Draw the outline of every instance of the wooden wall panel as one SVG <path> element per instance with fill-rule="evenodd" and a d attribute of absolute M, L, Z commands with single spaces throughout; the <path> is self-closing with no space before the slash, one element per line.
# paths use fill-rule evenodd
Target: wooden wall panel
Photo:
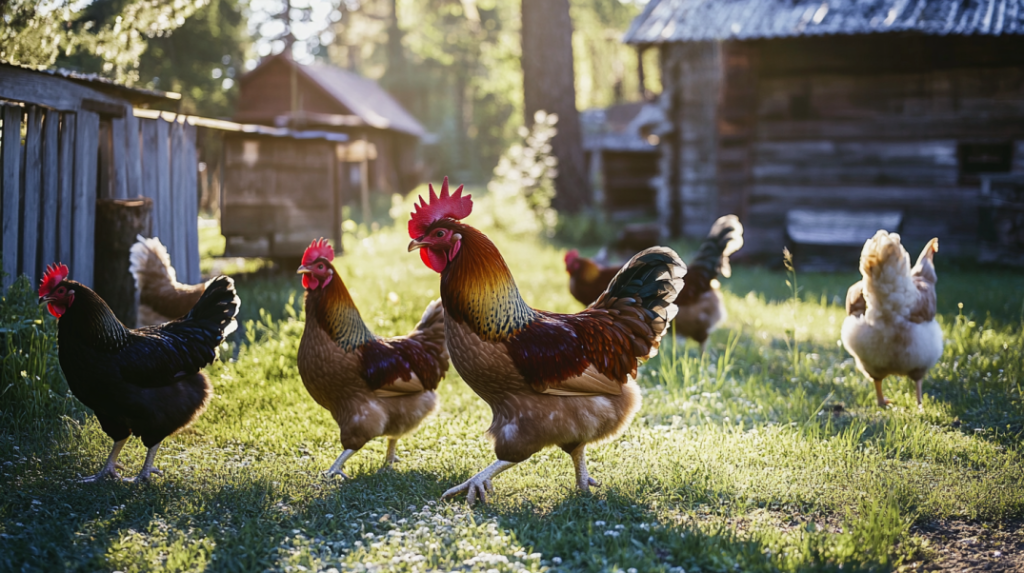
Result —
<path fill-rule="evenodd" d="M 154 227 L 153 234 L 161 239 L 170 250 L 167 242 L 171 240 L 172 230 L 171 186 L 172 178 L 170 168 L 170 147 L 169 143 L 170 131 L 170 124 L 160 119 L 155 119 L 156 130 L 155 174 L 156 191 L 154 201 Z"/>
<path fill-rule="evenodd" d="M 67 264 L 71 262 L 72 248 L 72 212 L 75 176 L 75 137 L 77 122 L 77 115 L 73 113 L 64 113 L 61 117 L 59 154 L 60 170 L 58 184 L 58 199 L 57 260 Z"/>
<path fill-rule="evenodd" d="M 142 159 L 142 154 L 140 140 L 140 130 L 139 119 L 132 114 L 128 114 L 123 120 L 124 138 L 123 136 L 125 173 L 125 189 L 126 197 L 131 198 L 145 196 L 143 192 Z"/>
<path fill-rule="evenodd" d="M 61 172 L 60 155 L 60 113 L 49 109 L 45 114 L 43 126 L 44 130 L 41 171 L 42 178 L 41 219 L 41 236 L 38 260 L 38 268 L 43 271 L 47 265 L 58 260 L 59 197 Z"/>
<path fill-rule="evenodd" d="M 24 152 L 21 219 L 19 223 L 21 230 L 21 246 L 19 260 L 19 274 L 25 274 L 34 285 L 42 275 L 38 271 L 38 250 L 40 238 L 40 207 L 42 191 L 42 179 L 43 109 L 36 106 L 26 106 L 26 134 Z"/>
<path fill-rule="evenodd" d="M 118 199 L 128 198 L 128 161 L 126 143 L 126 130 L 127 118 L 113 118 L 111 122 L 111 142 L 113 170 L 113 198 Z M 129 114 L 130 117 L 135 117 Z"/>
<path fill-rule="evenodd" d="M 2 250 L 3 288 L 8 287 L 17 277 L 20 233 L 19 224 L 20 219 L 22 150 L 20 131 L 23 111 L 20 106 L 8 105 L 0 105 L 3 112 L 2 145 L 0 149 L 2 156 L 2 227 L 0 246 Z"/>
<path fill-rule="evenodd" d="M 76 113 L 75 164 L 72 215 L 71 263 L 68 264 L 75 279 L 87 286 L 93 286 L 93 276 L 95 220 L 95 210 L 97 195 L 97 173 L 99 130 L 99 116 L 95 113 L 83 110 Z"/>
<path fill-rule="evenodd" d="M 186 250 L 188 257 L 187 277 L 190 283 L 197 283 L 201 281 L 198 233 L 199 200 L 198 161 L 196 146 L 197 128 L 191 124 L 185 124 L 184 135 L 184 148 L 185 173 L 187 178 L 185 187 L 186 205 Z"/>

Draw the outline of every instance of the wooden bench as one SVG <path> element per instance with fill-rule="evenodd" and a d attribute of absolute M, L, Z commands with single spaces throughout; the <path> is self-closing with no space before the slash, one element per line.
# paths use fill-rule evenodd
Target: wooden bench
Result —
<path fill-rule="evenodd" d="M 786 236 L 787 244 L 794 255 L 794 260 L 798 270 L 811 271 L 845 271 L 856 270 L 860 253 L 865 241 L 882 229 L 892 232 L 900 232 L 904 213 L 895 210 L 877 211 L 823 210 L 817 209 L 794 209 L 787 212 L 786 221 Z"/>

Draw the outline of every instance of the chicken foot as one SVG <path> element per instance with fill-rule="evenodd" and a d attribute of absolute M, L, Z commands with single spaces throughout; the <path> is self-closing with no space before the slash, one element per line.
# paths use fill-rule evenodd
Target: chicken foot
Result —
<path fill-rule="evenodd" d="M 345 463 L 350 457 L 356 453 L 357 450 L 345 449 L 330 468 L 326 471 L 325 475 L 328 477 L 339 475 L 345 479 L 351 479 L 342 469 Z"/>
<path fill-rule="evenodd" d="M 124 467 L 117 461 L 117 459 L 122 449 L 128 440 L 128 437 L 114 443 L 111 452 L 105 465 L 97 474 L 85 478 L 79 479 L 80 483 L 93 483 L 106 478 L 121 479 L 116 469 Z"/>
<path fill-rule="evenodd" d="M 586 465 L 585 448 L 587 444 L 580 444 L 570 454 L 572 458 L 576 475 L 577 484 L 580 490 L 589 494 L 591 486 L 598 487 L 602 485 L 589 475 Z"/>
<path fill-rule="evenodd" d="M 467 492 L 467 503 L 472 506 L 478 497 L 482 502 L 487 503 L 487 492 L 493 492 L 492 478 L 502 472 L 517 464 L 512 462 L 498 460 L 465 482 L 446 491 L 442 496 L 442 500 L 447 499 L 463 492 Z"/>
<path fill-rule="evenodd" d="M 163 471 L 154 467 L 154 463 L 156 455 L 160 446 L 160 442 L 149 448 L 149 449 L 143 466 L 139 474 L 134 478 L 125 479 L 124 481 L 133 483 L 142 482 L 149 482 L 151 479 L 153 474 L 163 476 Z"/>

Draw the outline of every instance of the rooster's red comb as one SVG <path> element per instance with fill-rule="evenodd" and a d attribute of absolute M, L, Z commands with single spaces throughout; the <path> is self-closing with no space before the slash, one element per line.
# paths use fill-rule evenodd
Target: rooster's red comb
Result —
<path fill-rule="evenodd" d="M 577 249 L 572 249 L 565 254 L 564 260 L 566 265 L 570 265 L 574 261 L 579 258 L 579 253 Z"/>
<path fill-rule="evenodd" d="M 69 274 L 69 270 L 67 266 L 61 263 L 51 263 L 47 268 L 41 280 L 39 290 L 39 298 L 44 297 L 51 293 L 54 288 L 61 282 L 66 279 Z"/>
<path fill-rule="evenodd" d="M 464 187 L 460 185 L 454 194 L 449 195 L 448 179 L 446 176 L 443 180 L 440 197 L 436 194 L 432 185 L 429 186 L 430 195 L 428 204 L 420 195 L 419 202 L 415 207 L 408 225 L 408 230 L 411 238 L 416 239 L 424 235 L 433 223 L 444 218 L 450 218 L 456 220 L 460 220 L 470 215 L 473 205 L 471 195 L 461 196 Z"/>
<path fill-rule="evenodd" d="M 334 257 L 334 252 L 332 247 L 327 240 L 321 237 L 319 240 L 313 240 L 310 245 L 305 251 L 302 258 L 301 265 L 310 265 L 319 258 L 323 258 L 329 261 L 333 261 Z"/>

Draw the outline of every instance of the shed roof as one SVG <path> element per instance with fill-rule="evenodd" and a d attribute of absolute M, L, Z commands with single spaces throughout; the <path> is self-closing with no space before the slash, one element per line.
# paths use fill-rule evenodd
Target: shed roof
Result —
<path fill-rule="evenodd" d="M 397 131 L 420 137 L 427 135 L 427 130 L 397 101 L 375 81 L 361 76 L 351 71 L 327 64 L 301 64 L 283 55 L 276 55 L 273 59 L 281 60 L 294 67 L 305 77 L 325 91 L 328 95 L 351 112 L 367 125 L 377 128 Z M 270 61 L 266 60 L 250 74 L 255 74 Z"/>
<path fill-rule="evenodd" d="M 852 35 L 906 32 L 913 32 L 931 35 L 982 35 L 991 36 L 1024 34 L 1024 0 L 650 0 L 643 13 L 634 20 L 624 38 L 625 43 L 648 44 L 736 39 L 741 40 L 826 35 Z"/>
<path fill-rule="evenodd" d="M 0 61 L 0 68 L 9 67 L 67 79 L 93 88 L 99 91 L 135 104 L 149 104 L 181 100 L 181 95 L 177 93 L 133 87 L 120 84 L 111 79 L 95 74 L 88 74 L 61 68 L 38 68 L 4 61 Z"/>

